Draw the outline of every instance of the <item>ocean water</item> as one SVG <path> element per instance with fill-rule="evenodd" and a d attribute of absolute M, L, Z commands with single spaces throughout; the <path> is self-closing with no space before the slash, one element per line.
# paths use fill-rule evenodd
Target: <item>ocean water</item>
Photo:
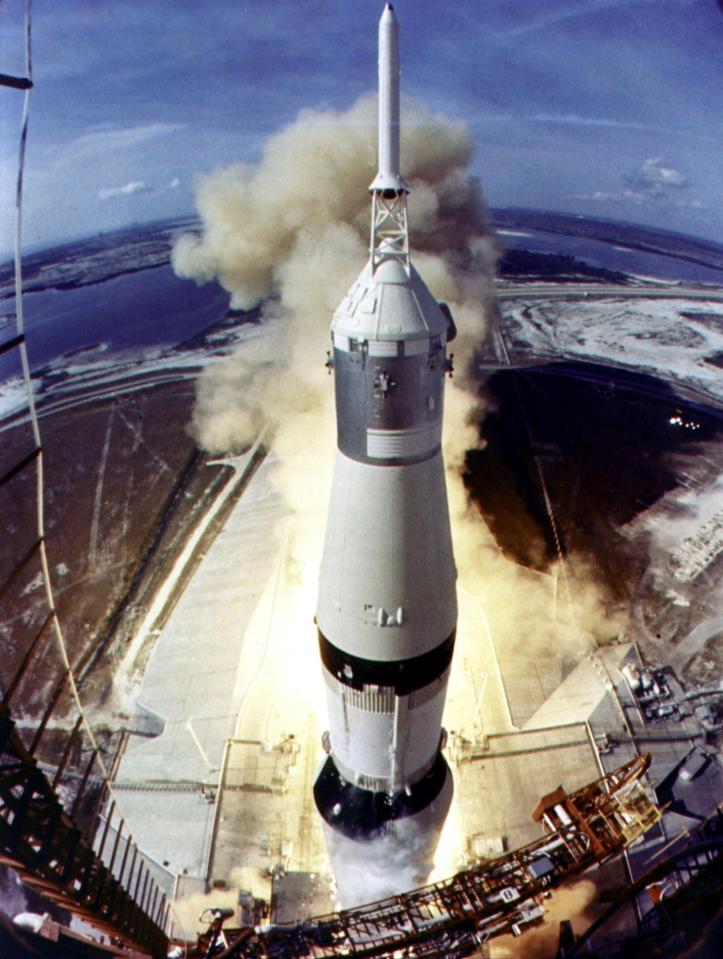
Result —
<path fill-rule="evenodd" d="M 215 282 L 199 286 L 192 281 L 179 279 L 168 265 L 125 274 L 100 283 L 72 289 L 48 290 L 26 294 L 24 304 L 29 359 L 32 370 L 39 370 L 56 360 L 81 351 L 87 354 L 97 348 L 106 358 L 115 352 L 142 351 L 155 347 L 172 349 L 222 319 L 228 309 L 229 295 Z M 522 227 L 505 230 L 502 237 L 507 248 L 571 255 L 592 265 L 626 273 L 676 281 L 723 284 L 723 271 L 675 257 L 649 253 L 610 243 Z M 0 344 L 15 336 L 12 299 L 0 302 Z M 20 373 L 17 350 L 0 355 L 0 383 Z"/>
<path fill-rule="evenodd" d="M 593 266 L 638 276 L 644 276 L 664 280 L 701 283 L 723 284 L 723 270 L 698 264 L 676 257 L 646 252 L 624 246 L 624 242 L 618 244 L 522 227 L 505 228 L 499 231 L 506 249 L 553 254 L 562 254 L 572 256 Z"/>
<path fill-rule="evenodd" d="M 229 305 L 229 295 L 216 282 L 198 286 L 192 281 L 178 279 L 169 265 L 126 274 L 97 284 L 72 289 L 47 290 L 26 294 L 23 299 L 28 353 L 31 369 L 37 370 L 62 357 L 97 346 L 107 357 L 115 352 L 142 351 L 152 347 L 174 348 L 224 317 Z M 6 315 L 0 322 L 0 343 L 15 336 L 14 322 L 7 315 L 14 310 L 13 300 L 0 303 L 0 312 Z M 17 374 L 17 357 L 11 353 L 0 356 L 0 381 Z"/>

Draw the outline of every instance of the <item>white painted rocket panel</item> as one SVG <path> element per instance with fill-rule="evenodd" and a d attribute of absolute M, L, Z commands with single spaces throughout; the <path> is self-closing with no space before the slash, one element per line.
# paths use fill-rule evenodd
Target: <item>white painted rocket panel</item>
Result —
<path fill-rule="evenodd" d="M 335 312 L 332 323 L 333 334 L 368 340 L 408 340 L 433 335 L 446 337 L 448 321 L 416 270 L 412 266 L 409 275 L 395 260 L 381 264 L 373 275 L 369 262 L 365 267 Z"/>
<path fill-rule="evenodd" d="M 389 714 L 394 713 L 396 696 L 394 687 L 375 684 L 371 683 L 363 685 L 361 689 L 351 687 L 335 676 L 327 668 L 321 667 L 324 681 L 330 690 L 337 696 L 345 696 L 346 702 L 357 708 L 370 712 Z M 410 695 L 409 704 L 411 708 L 418 708 L 436 695 L 438 682 L 444 677 L 440 674 L 434 682 L 430 681 L 428 685 L 414 690 Z"/>
<path fill-rule="evenodd" d="M 434 449 L 441 441 L 441 420 L 434 424 L 418 428 L 403 430 L 389 430 L 367 429 L 367 456 L 380 459 L 390 459 L 404 457 L 420 456 Z"/>
<path fill-rule="evenodd" d="M 441 453 L 419 463 L 402 466 L 379 466 L 355 461 L 337 452 L 320 580 L 317 620 L 321 632 L 339 648 L 365 659 L 385 661 L 404 659 L 424 654 L 446 640 L 455 628 L 457 610 L 455 590 L 456 571 L 453 559 L 443 464 Z M 379 610 L 392 617 L 401 606 L 404 612 L 402 624 L 380 625 Z"/>
<path fill-rule="evenodd" d="M 331 750 L 338 768 L 352 770 L 357 774 L 386 780 L 386 788 L 402 789 L 407 784 L 413 785 L 431 766 L 437 754 L 448 675 L 448 669 L 432 686 L 421 705 L 412 707 L 414 696 L 395 697 L 400 708 L 388 713 L 372 712 L 351 704 L 346 694 L 338 692 L 338 684 L 326 683 Z M 395 716 L 400 716 L 401 720 L 395 724 Z"/>
<path fill-rule="evenodd" d="M 381 16 L 379 27 L 379 167 L 378 174 L 383 178 L 390 178 L 400 174 L 399 123 L 400 106 L 399 101 L 399 45 L 398 26 L 392 9 L 388 5 Z"/>
<path fill-rule="evenodd" d="M 367 347 L 369 356 L 384 357 L 396 357 L 399 352 L 398 345 L 400 341 L 394 340 L 380 341 L 374 340 L 370 340 Z"/>
<path fill-rule="evenodd" d="M 388 357 L 395 357 L 402 356 L 409 357 L 429 354 L 431 341 L 427 335 L 416 339 L 392 340 L 376 340 L 366 341 L 362 339 L 361 342 L 367 342 L 367 351 L 369 356 Z M 334 348 L 346 352 L 353 351 L 350 337 L 342 333 L 334 332 L 332 338 Z"/>

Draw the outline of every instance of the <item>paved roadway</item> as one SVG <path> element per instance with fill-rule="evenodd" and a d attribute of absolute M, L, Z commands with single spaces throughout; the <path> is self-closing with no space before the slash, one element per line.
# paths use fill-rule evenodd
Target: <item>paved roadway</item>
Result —
<path fill-rule="evenodd" d="M 681 642 L 676 645 L 670 658 L 670 665 L 679 673 L 695 654 L 700 651 L 708 640 L 719 634 L 723 633 L 723 615 L 710 618 L 697 625 Z"/>

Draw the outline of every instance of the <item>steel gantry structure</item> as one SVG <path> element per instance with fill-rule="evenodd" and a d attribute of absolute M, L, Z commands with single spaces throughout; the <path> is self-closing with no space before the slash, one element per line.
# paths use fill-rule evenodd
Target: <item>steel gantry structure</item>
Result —
<path fill-rule="evenodd" d="M 28 399 L 28 449 L 23 449 L 0 473 L 0 491 L 6 503 L 34 499 L 35 522 L 30 544 L 21 544 L 19 525 L 7 538 L 16 555 L 0 555 L 0 602 L 11 620 L 27 594 L 42 585 L 42 598 L 21 618 L 23 628 L 5 642 L 0 661 L 0 865 L 11 867 L 28 886 L 102 930 L 113 940 L 157 957 L 166 956 L 168 940 L 164 931 L 168 918 L 168 905 L 114 803 L 109 769 L 82 708 L 75 676 L 84 659 L 71 663 L 56 607 L 47 553 L 44 513 L 43 450 L 33 394 L 23 318 L 21 244 L 22 190 L 32 76 L 31 35 L 31 4 L 28 0 L 25 35 L 25 77 L 0 73 L 0 86 L 24 92 L 16 196 L 15 253 L 15 335 L 7 339 L 0 335 L 0 356 L 18 356 Z M 46 665 L 47 689 L 37 676 L 39 663 Z M 23 485 L 32 469 L 35 473 L 34 496 L 27 495 L 32 479 Z"/>
<path fill-rule="evenodd" d="M 330 959 L 341 956 L 366 957 L 445 957 L 449 959 L 470 955 L 492 938 L 508 933 L 518 935 L 544 920 L 543 894 L 573 876 L 620 853 L 660 819 L 661 814 L 640 781 L 651 759 L 648 755 L 633 759 L 609 775 L 569 795 L 561 788 L 541 800 L 532 817 L 543 825 L 544 837 L 500 858 L 483 862 L 450 878 L 392 898 L 292 925 L 270 925 L 222 932 L 218 920 L 200 941 L 195 955 L 208 955 L 210 937 L 225 943 L 221 956 L 251 959 Z"/>
<path fill-rule="evenodd" d="M 4 703 L 0 707 L 0 862 L 13 868 L 25 884 L 112 937 L 158 956 L 166 955 L 168 940 L 162 928 L 166 919 L 167 905 L 135 845 L 123 831 L 122 824 L 114 826 L 111 840 L 109 830 L 113 803 L 111 799 L 97 850 L 92 843 L 95 825 L 108 800 L 108 789 L 88 786 L 96 754 L 91 754 L 68 813 L 60 801 L 52 783 L 39 767 L 34 755 L 23 744 L 6 707 Z M 95 794 L 95 811 L 85 829 L 75 823 L 74 815 L 87 791 Z M 110 854 L 107 863 L 102 858 L 107 850 Z"/>
<path fill-rule="evenodd" d="M 666 857 L 652 866 L 634 882 L 619 893 L 610 905 L 579 938 L 570 943 L 560 956 L 566 958 L 587 956 L 591 959 L 602 959 L 602 955 L 595 947 L 597 934 L 611 926 L 616 914 L 644 891 L 648 893 L 649 905 L 640 918 L 638 932 L 612 943 L 606 939 L 605 959 L 622 959 L 634 955 L 638 959 L 669 959 L 684 954 L 693 954 L 694 947 L 723 927 L 723 806 L 719 806 L 714 814 L 693 830 L 683 832 L 665 845 Z"/>

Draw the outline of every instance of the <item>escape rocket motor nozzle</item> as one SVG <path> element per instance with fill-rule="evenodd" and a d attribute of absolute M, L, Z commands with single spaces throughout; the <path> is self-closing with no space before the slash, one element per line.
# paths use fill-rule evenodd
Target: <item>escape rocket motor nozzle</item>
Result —
<path fill-rule="evenodd" d="M 393 6 L 387 3 L 380 19 L 379 30 L 378 93 L 379 100 L 378 115 L 378 170 L 376 178 L 370 186 L 370 191 L 392 191 L 397 192 L 407 190 L 407 185 L 400 173 L 400 82 L 399 29 Z"/>
<path fill-rule="evenodd" d="M 314 786 L 315 802 L 326 824 L 327 842 L 341 900 L 345 906 L 344 874 L 356 858 L 368 865 L 376 855 L 377 872 L 388 873 L 392 841 L 401 843 L 416 864 L 406 871 L 406 881 L 390 880 L 389 893 L 426 881 L 439 835 L 451 802 L 452 778 L 441 750 L 444 738 L 441 723 L 456 632 L 456 582 L 441 444 L 447 338 L 453 325 L 410 262 L 407 222 L 407 188 L 399 172 L 398 25 L 391 6 L 386 6 L 380 22 L 379 173 L 372 186 L 372 234 L 370 259 L 334 314 L 331 327 L 337 427 L 337 450 L 321 568 L 316 620 L 329 718 L 324 744 L 328 755 Z"/>

